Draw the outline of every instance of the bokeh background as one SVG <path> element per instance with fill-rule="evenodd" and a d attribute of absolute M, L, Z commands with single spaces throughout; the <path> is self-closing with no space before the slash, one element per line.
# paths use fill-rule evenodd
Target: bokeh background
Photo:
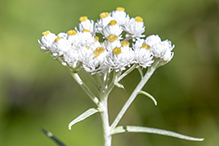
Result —
<path fill-rule="evenodd" d="M 97 114 L 74 126 L 70 132 L 67 128 L 68 123 L 87 109 L 95 106 L 89 98 L 72 78 L 66 68 L 61 65 L 47 54 L 40 51 L 37 41 L 44 30 L 49 30 L 55 33 L 64 32 L 77 26 L 79 17 L 85 15 L 94 20 L 98 19 L 101 12 L 107 11 L 111 12 L 121 5 L 131 17 L 141 16 L 146 26 L 146 35 L 159 34 L 162 39 L 169 39 L 175 44 L 174 57 L 171 62 L 157 70 L 144 88 L 157 99 L 158 103 L 157 107 L 146 97 L 139 95 L 122 120 L 120 125 L 138 125 L 165 129 L 192 136 L 205 138 L 204 142 L 192 142 L 169 137 L 150 134 L 141 134 L 132 133 L 120 134 L 113 136 L 113 146 L 208 146 L 216 146 L 219 142 L 219 40 L 219 0 L 213 0 L 104 0 L 100 1 L 95 0 L 0 0 L 0 7 L 0 146 L 53 146 L 57 145 L 40 131 L 41 126 L 51 132 L 69 146 L 102 146 L 103 141 L 100 116 Z M 114 89 L 109 99 L 110 121 L 112 121 L 140 79 L 138 72 L 134 71 L 122 81 L 126 89 Z"/>

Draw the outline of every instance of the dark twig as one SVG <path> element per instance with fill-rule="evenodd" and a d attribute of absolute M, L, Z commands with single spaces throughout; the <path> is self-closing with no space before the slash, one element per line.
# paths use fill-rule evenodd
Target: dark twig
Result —
<path fill-rule="evenodd" d="M 42 128 L 41 129 L 41 130 L 44 134 L 50 138 L 59 146 L 67 146 L 63 143 L 51 133 Z"/>

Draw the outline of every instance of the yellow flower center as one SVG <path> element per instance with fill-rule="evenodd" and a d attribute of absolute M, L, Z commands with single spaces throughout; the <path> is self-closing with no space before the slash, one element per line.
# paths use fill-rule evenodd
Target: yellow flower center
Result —
<path fill-rule="evenodd" d="M 124 11 L 126 10 L 122 7 L 117 7 L 116 10 L 119 11 Z"/>
<path fill-rule="evenodd" d="M 50 31 L 46 31 L 41 34 L 44 36 L 48 36 L 50 33 Z"/>
<path fill-rule="evenodd" d="M 74 30 L 69 30 L 68 33 L 67 31 L 68 35 L 72 35 L 70 36 L 75 35 L 78 33 Z"/>
<path fill-rule="evenodd" d="M 89 32 L 90 34 L 90 31 L 86 29 L 83 29 L 83 32 Z"/>
<path fill-rule="evenodd" d="M 102 53 L 106 50 L 105 49 L 104 47 L 97 47 L 95 51 L 93 51 L 93 54 L 95 54 L 95 57 L 93 58 L 96 58 Z"/>
<path fill-rule="evenodd" d="M 79 21 L 82 22 L 87 20 L 89 18 L 87 16 L 83 16 L 79 18 Z"/>
<path fill-rule="evenodd" d="M 144 49 L 148 50 L 150 49 L 150 46 L 144 43 L 142 44 L 142 48 L 146 48 Z"/>
<path fill-rule="evenodd" d="M 139 16 L 135 17 L 136 22 L 143 22 L 143 18 Z"/>
<path fill-rule="evenodd" d="M 99 52 L 95 50 L 94 52 L 93 50 L 93 54 L 95 54 L 95 57 L 93 58 L 97 58 L 98 57 L 100 53 Z"/>
<path fill-rule="evenodd" d="M 128 46 L 129 46 L 130 43 L 127 41 L 122 41 L 121 44 L 123 47 Z"/>
<path fill-rule="evenodd" d="M 62 39 L 60 38 L 62 37 L 56 37 L 54 41 L 56 42 Z"/>
<path fill-rule="evenodd" d="M 97 47 L 96 50 L 97 51 L 101 54 L 102 53 L 106 50 L 105 49 L 104 47 Z"/>
<path fill-rule="evenodd" d="M 116 20 L 112 20 L 108 23 L 112 26 L 117 24 L 117 21 Z"/>
<path fill-rule="evenodd" d="M 107 37 L 107 38 L 109 42 L 113 42 L 117 40 L 119 38 L 115 35 L 112 34 Z"/>
<path fill-rule="evenodd" d="M 91 48 L 88 46 L 85 47 L 89 50 Z"/>
<path fill-rule="evenodd" d="M 113 53 L 117 55 L 120 54 L 121 54 L 121 48 L 117 47 L 116 46 L 113 50 Z"/>
<path fill-rule="evenodd" d="M 95 42 L 98 42 L 99 41 L 99 37 L 98 36 L 94 36 Z"/>
<path fill-rule="evenodd" d="M 100 18 L 105 18 L 109 16 L 109 13 L 108 12 L 104 12 L 100 14 Z"/>

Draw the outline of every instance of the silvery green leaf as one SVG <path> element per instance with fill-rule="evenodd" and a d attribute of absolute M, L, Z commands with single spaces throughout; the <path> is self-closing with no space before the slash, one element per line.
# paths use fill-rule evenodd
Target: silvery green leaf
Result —
<path fill-rule="evenodd" d="M 138 94 L 143 94 L 147 96 L 154 102 L 155 106 L 157 105 L 157 101 L 156 100 L 153 96 L 148 93 L 144 91 L 139 91 Z"/>
<path fill-rule="evenodd" d="M 115 82 L 114 85 L 118 87 L 119 88 L 125 89 L 123 88 L 125 87 L 121 84 L 117 82 Z"/>
<path fill-rule="evenodd" d="M 87 118 L 96 113 L 100 111 L 99 109 L 91 108 L 89 109 L 76 118 L 71 122 L 70 122 L 68 126 L 69 130 L 71 130 L 71 127 L 75 124 Z"/>
<path fill-rule="evenodd" d="M 142 79 L 143 76 L 143 72 L 141 68 L 139 66 L 138 68 L 139 73 Z"/>
<path fill-rule="evenodd" d="M 133 65 L 121 75 L 120 75 L 116 81 L 119 82 L 121 80 L 130 73 L 136 68 L 136 65 L 135 64 Z"/>
<path fill-rule="evenodd" d="M 170 131 L 160 129 L 152 128 L 137 126 L 119 126 L 115 128 L 112 133 L 113 134 L 128 132 L 134 132 L 149 133 L 162 135 L 169 136 L 177 138 L 182 139 L 193 141 L 202 141 L 205 139 L 201 138 L 196 138 L 180 134 Z"/>
<path fill-rule="evenodd" d="M 50 132 L 46 131 L 45 129 L 41 128 L 41 130 L 45 135 L 46 133 L 46 137 L 47 136 L 53 140 L 58 146 L 67 146 L 63 143 Z"/>

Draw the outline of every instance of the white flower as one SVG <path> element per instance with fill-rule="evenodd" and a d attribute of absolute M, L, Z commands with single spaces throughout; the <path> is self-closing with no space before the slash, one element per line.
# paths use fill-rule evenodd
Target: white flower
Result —
<path fill-rule="evenodd" d="M 145 40 L 143 39 L 138 39 L 134 42 L 136 43 L 133 43 L 133 50 L 134 50 L 142 48 L 142 44 L 143 44 Z"/>
<path fill-rule="evenodd" d="M 173 52 L 170 52 L 173 50 L 174 46 L 174 44 L 172 47 L 171 42 L 172 41 L 164 40 L 166 41 L 161 41 L 161 38 L 157 35 L 151 35 L 147 37 L 144 42 L 145 42 L 145 44 L 149 45 L 150 49 L 152 52 L 154 57 L 163 59 L 165 62 L 169 62 L 172 58 L 173 56 Z"/>
<path fill-rule="evenodd" d="M 82 64 L 84 68 L 87 72 L 90 72 L 95 73 L 99 72 L 103 71 L 102 72 L 107 68 L 104 64 L 104 61 L 107 54 L 107 52 L 105 48 L 101 46 L 100 46 L 95 49 L 95 50 L 90 52 L 85 55 L 87 56 L 84 56 Z"/>
<path fill-rule="evenodd" d="M 96 48 L 100 46 L 101 45 L 99 41 L 99 37 L 98 36 L 94 36 L 94 43 L 93 44 L 94 48 Z"/>
<path fill-rule="evenodd" d="M 50 50 L 53 56 L 60 56 L 62 55 L 69 50 L 71 46 L 70 45 L 69 41 L 67 41 L 67 40 L 60 37 L 56 37 L 50 48 Z"/>
<path fill-rule="evenodd" d="M 58 34 L 57 37 L 61 37 L 62 39 L 66 39 L 68 35 L 65 33 L 62 32 Z"/>
<path fill-rule="evenodd" d="M 78 48 L 86 46 L 90 46 L 93 42 L 94 44 L 95 39 L 94 38 L 90 32 L 90 31 L 86 29 L 82 29 L 84 30 L 78 34 L 78 38 L 79 44 L 78 45 L 80 46 L 77 46 Z"/>
<path fill-rule="evenodd" d="M 155 44 L 152 46 L 152 50 L 154 54 L 154 57 L 163 59 L 165 62 L 169 62 L 172 58 L 174 54 L 175 53 L 171 52 L 175 46 L 173 45 L 171 45 L 171 41 L 166 40 Z"/>
<path fill-rule="evenodd" d="M 117 9 L 116 10 L 112 12 L 112 18 L 118 22 L 118 26 L 119 25 L 123 26 L 125 22 L 129 20 L 130 18 L 129 19 L 129 15 L 126 14 L 125 9 L 121 7 L 117 7 Z"/>
<path fill-rule="evenodd" d="M 127 32 L 126 37 L 130 37 L 134 39 L 137 38 L 146 36 L 141 34 L 145 31 L 145 25 L 144 27 L 143 19 L 141 17 L 137 16 L 138 17 L 132 18 L 128 21 L 125 22 L 124 27 L 124 31 L 126 31 Z"/>
<path fill-rule="evenodd" d="M 84 16 L 80 17 L 79 29 L 81 32 L 85 29 L 90 31 L 92 34 L 95 33 L 94 30 L 94 21 L 92 20 L 90 20 L 86 17 L 88 16 Z"/>
<path fill-rule="evenodd" d="M 150 46 L 145 43 L 146 41 L 142 39 L 138 39 L 134 45 L 133 47 L 134 49 L 135 58 L 134 56 L 135 65 L 136 63 L 138 66 L 142 66 L 144 68 L 148 67 L 149 65 L 150 67 L 153 62 L 152 58 L 153 60 L 152 52 Z"/>
<path fill-rule="evenodd" d="M 145 40 L 145 43 L 150 46 L 152 46 L 157 43 L 161 42 L 161 38 L 157 35 L 152 35 L 148 36 Z"/>
<path fill-rule="evenodd" d="M 96 31 L 97 32 L 101 33 L 104 27 L 106 27 L 111 20 L 113 20 L 113 19 L 108 12 L 104 12 L 100 14 L 100 19 L 95 23 L 95 27 Z"/>
<path fill-rule="evenodd" d="M 75 30 L 69 30 L 67 33 L 67 39 L 71 45 L 72 46 L 78 46 L 78 45 L 80 42 L 78 34 Z"/>
<path fill-rule="evenodd" d="M 130 43 L 127 41 L 121 41 L 121 48 L 122 52 L 125 57 L 123 58 L 125 62 L 126 60 L 127 63 L 128 68 L 130 65 L 134 63 L 134 51 L 129 46 Z"/>
<path fill-rule="evenodd" d="M 70 49 L 66 52 L 64 52 L 63 56 L 64 60 L 69 66 L 70 67 L 75 68 L 77 66 L 78 62 L 78 52 L 76 50 Z"/>
<path fill-rule="evenodd" d="M 129 65 L 133 63 L 133 56 L 134 52 L 132 50 L 129 46 L 129 42 L 125 41 L 121 42 L 121 47 L 115 47 L 111 52 L 110 51 L 106 57 L 106 65 L 108 65 L 110 69 L 114 69 L 116 71 L 122 71 L 126 69 L 126 66 L 131 66 Z"/>
<path fill-rule="evenodd" d="M 168 62 L 173 58 L 174 52 L 172 52 L 169 50 L 167 50 L 165 54 L 162 58 L 165 62 Z"/>
<path fill-rule="evenodd" d="M 96 55 L 92 54 L 93 51 L 90 46 L 82 46 L 84 47 L 80 47 L 78 50 L 78 57 L 80 58 L 78 58 L 80 62 L 84 62 L 90 55 L 93 55 L 93 57 Z"/>
<path fill-rule="evenodd" d="M 104 41 L 103 44 L 107 50 L 109 52 L 110 52 L 116 47 L 120 47 L 121 45 L 121 44 L 117 36 L 112 34 L 107 37 L 107 40 Z"/>
<path fill-rule="evenodd" d="M 51 46 L 52 42 L 54 41 L 57 36 L 49 31 L 46 31 L 42 33 L 41 41 L 39 40 L 38 39 L 39 46 L 40 46 L 42 50 L 48 50 Z"/>
<path fill-rule="evenodd" d="M 103 32 L 103 34 L 106 38 L 110 35 L 112 34 L 117 36 L 121 36 L 119 35 L 121 34 L 123 30 L 122 31 L 121 25 L 120 27 L 117 23 L 117 21 L 113 20 L 111 20 L 108 25 L 104 28 L 102 34 Z"/>

